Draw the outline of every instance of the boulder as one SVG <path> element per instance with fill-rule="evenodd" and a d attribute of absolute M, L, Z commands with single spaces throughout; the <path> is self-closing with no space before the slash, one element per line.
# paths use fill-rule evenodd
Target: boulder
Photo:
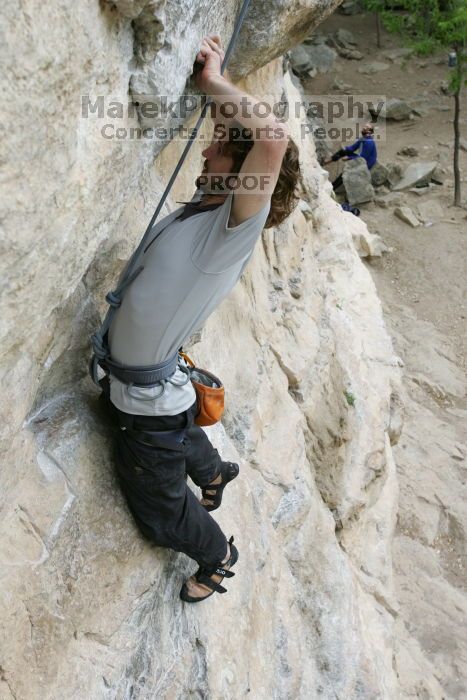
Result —
<path fill-rule="evenodd" d="M 325 34 L 318 32 L 316 32 L 305 39 L 304 38 L 303 44 L 321 45 L 326 44 L 328 38 Z"/>
<path fill-rule="evenodd" d="M 345 0 L 338 8 L 338 13 L 346 15 L 353 15 L 358 14 L 361 10 L 361 6 L 358 0 Z"/>
<path fill-rule="evenodd" d="M 400 181 L 402 177 L 402 166 L 398 163 L 388 163 L 386 167 L 388 172 L 388 176 L 387 177 L 389 185 L 393 188 Z"/>
<path fill-rule="evenodd" d="M 364 65 L 357 69 L 359 73 L 367 75 L 375 74 L 375 73 L 387 70 L 390 67 L 388 63 L 379 62 L 375 61 L 365 65 Z"/>
<path fill-rule="evenodd" d="M 431 183 L 427 183 L 429 184 L 419 187 L 415 187 L 411 188 L 410 187 L 408 191 L 418 196 L 419 197 L 425 196 L 427 194 L 436 190 L 436 186 Z"/>
<path fill-rule="evenodd" d="M 350 31 L 343 28 L 339 28 L 335 35 L 334 35 L 337 42 L 344 46 L 351 45 L 356 46 L 357 42 L 353 33 Z"/>
<path fill-rule="evenodd" d="M 409 146 L 405 147 L 404 147 L 397 152 L 397 155 L 402 155 L 410 157 L 415 157 L 419 155 L 419 151 L 415 147 Z"/>
<path fill-rule="evenodd" d="M 337 46 L 336 49 L 339 55 L 344 58 L 348 60 L 362 60 L 364 57 L 363 53 L 362 53 L 356 49 L 344 47 Z"/>
<path fill-rule="evenodd" d="M 385 102 L 379 114 L 379 117 L 388 120 L 400 121 L 409 118 L 413 110 L 405 101 L 395 98 L 391 98 Z"/>
<path fill-rule="evenodd" d="M 299 44 L 287 53 L 293 73 L 300 77 L 306 77 L 308 74 L 314 67 L 308 52 L 308 46 L 304 44 Z"/>
<path fill-rule="evenodd" d="M 345 162 L 343 173 L 343 182 L 347 197 L 348 202 L 352 205 L 367 202 L 373 200 L 374 196 L 374 190 L 371 181 L 371 176 L 367 166 L 365 160 L 361 158 L 356 158 Z"/>
<path fill-rule="evenodd" d="M 383 196 L 379 195 L 374 200 L 376 205 L 382 208 L 388 208 L 392 206 L 399 206 L 403 204 L 403 195 L 397 193 L 393 193 L 391 192 Z"/>
<path fill-rule="evenodd" d="M 374 187 L 378 187 L 384 185 L 388 180 L 388 169 L 382 164 L 377 162 L 371 169 L 370 173 L 371 175 L 371 182 Z"/>
<path fill-rule="evenodd" d="M 336 33 L 328 37 L 328 44 L 333 46 L 341 57 L 351 60 L 360 60 L 364 58 L 363 54 L 355 48 L 356 42 L 352 33 L 343 29 L 339 29 Z"/>
<path fill-rule="evenodd" d="M 444 215 L 443 209 L 440 203 L 436 200 L 430 200 L 423 201 L 418 203 L 416 209 L 419 220 L 424 224 L 428 224 L 433 223 L 442 219 Z"/>
<path fill-rule="evenodd" d="M 338 78 L 336 77 L 333 82 L 331 86 L 332 90 L 338 90 L 342 92 L 346 93 L 352 90 L 352 86 L 342 81 Z"/>
<path fill-rule="evenodd" d="M 382 56 L 387 59 L 392 61 L 396 61 L 399 59 L 406 58 L 413 54 L 413 49 L 409 48 L 401 47 L 387 50 L 382 52 Z"/>
<path fill-rule="evenodd" d="M 413 227 L 419 227 L 420 223 L 417 217 L 411 208 L 407 206 L 403 206 L 394 208 L 394 214 L 400 219 L 406 223 Z"/>
<path fill-rule="evenodd" d="M 289 56 L 292 68 L 295 74 L 299 76 L 305 76 L 314 71 L 322 74 L 327 72 L 332 68 L 337 55 L 336 51 L 324 44 L 318 44 L 302 43 L 295 47 L 289 52 Z"/>
<path fill-rule="evenodd" d="M 445 95 L 449 95 L 450 93 L 449 83 L 447 80 L 443 80 L 440 82 L 439 89 L 440 93 Z"/>
<path fill-rule="evenodd" d="M 444 181 L 445 181 L 446 169 L 442 168 L 438 165 L 433 171 L 431 174 L 430 181 L 438 185 L 443 185 Z M 428 181 L 427 184 L 429 184 Z"/>
<path fill-rule="evenodd" d="M 433 172 L 438 165 L 436 161 L 432 161 L 430 162 L 419 162 L 410 164 L 403 174 L 399 182 L 393 186 L 393 190 L 398 191 L 419 185 L 428 184 Z"/>

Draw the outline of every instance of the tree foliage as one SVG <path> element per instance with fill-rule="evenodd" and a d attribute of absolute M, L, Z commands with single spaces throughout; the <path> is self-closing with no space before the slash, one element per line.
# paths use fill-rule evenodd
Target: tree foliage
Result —
<path fill-rule="evenodd" d="M 449 88 L 455 102 L 454 117 L 454 181 L 455 185 L 454 204 L 460 206 L 460 179 L 459 158 L 460 130 L 460 94 L 462 86 L 466 84 L 465 71 L 467 60 L 466 48 L 467 36 L 467 0 L 362 0 L 363 7 L 378 16 L 387 30 L 398 33 L 410 44 L 418 55 L 427 55 L 443 49 L 454 54 L 455 59 L 451 64 Z"/>
<path fill-rule="evenodd" d="M 467 39 L 467 0 L 362 0 L 362 4 L 366 10 L 379 14 L 385 27 L 389 31 L 401 34 L 413 44 L 418 53 L 427 54 L 441 48 L 451 47 L 455 44 L 464 45 Z"/>

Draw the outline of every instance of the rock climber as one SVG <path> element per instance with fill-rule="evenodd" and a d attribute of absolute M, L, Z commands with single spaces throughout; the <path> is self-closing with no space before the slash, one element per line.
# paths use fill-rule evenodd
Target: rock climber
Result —
<path fill-rule="evenodd" d="M 111 358 L 117 362 L 134 366 L 145 366 L 161 362 L 175 353 L 204 322 L 237 283 L 264 228 L 277 225 L 291 213 L 298 201 L 296 190 L 300 174 L 298 149 L 285 125 L 272 117 L 258 117 L 253 109 L 246 110 L 240 108 L 245 97 L 253 107 L 258 101 L 235 86 L 221 71 L 224 52 L 219 34 L 205 36 L 196 58 L 193 78 L 197 87 L 212 98 L 219 109 L 225 102 L 238 107 L 235 122 L 245 130 L 243 139 L 234 138 L 231 127 L 220 136 L 217 122 L 212 141 L 202 152 L 204 167 L 196 181 L 198 197 L 161 221 L 169 221 L 152 246 L 148 245 L 143 253 L 144 269 L 129 286 L 113 319 L 108 335 Z M 124 383 L 111 374 L 102 381 L 103 396 L 116 419 L 115 465 L 119 483 L 131 513 L 142 533 L 157 545 L 184 553 L 196 561 L 199 568 L 182 586 L 180 597 L 187 602 L 198 602 L 217 592 L 226 592 L 220 581 L 235 574 L 230 570 L 237 560 L 238 552 L 232 537 L 228 540 L 210 513 L 220 506 L 224 487 L 238 475 L 238 465 L 222 459 L 202 429 L 194 421 L 197 411 L 196 394 L 181 362 L 171 377 L 155 386 L 140 386 Z M 230 175 L 251 176 L 258 174 L 268 174 L 270 187 L 251 190 L 228 186 Z M 203 493 L 199 501 L 185 481 L 187 473 Z"/>
<path fill-rule="evenodd" d="M 377 163 L 377 151 L 376 144 L 374 140 L 374 126 L 370 123 L 366 123 L 362 129 L 362 136 L 351 145 L 340 149 L 329 159 L 325 160 L 323 164 L 326 165 L 343 158 L 347 160 L 354 159 L 360 157 L 365 160 L 369 171 Z M 343 185 L 343 177 L 341 173 L 332 183 L 333 189 L 336 190 Z"/>

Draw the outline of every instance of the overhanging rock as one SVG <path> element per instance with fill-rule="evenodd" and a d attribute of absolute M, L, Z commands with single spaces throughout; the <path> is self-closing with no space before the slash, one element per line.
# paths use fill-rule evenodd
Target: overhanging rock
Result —
<path fill-rule="evenodd" d="M 143 113 L 143 106 L 159 96 L 167 95 L 177 99 L 185 93 L 192 94 L 198 93 L 189 80 L 193 67 L 193 62 L 203 36 L 212 33 L 220 34 L 223 45 L 227 48 L 242 1 L 228 2 L 228 11 L 223 4 L 212 5 L 211 0 L 192 0 L 184 3 L 183 10 L 167 0 L 108 0 L 131 24 L 134 39 L 133 46 L 134 60 L 130 65 L 130 92 L 133 102 L 137 102 L 142 126 L 158 126 L 158 119 L 148 119 Z M 228 69 L 231 79 L 236 81 L 270 62 L 304 40 L 339 4 L 339 0 L 309 1 L 305 3 L 294 2 L 251 0 Z M 178 126 L 183 123 L 184 119 L 173 119 L 169 126 Z M 163 126 L 168 126 L 166 119 Z"/>

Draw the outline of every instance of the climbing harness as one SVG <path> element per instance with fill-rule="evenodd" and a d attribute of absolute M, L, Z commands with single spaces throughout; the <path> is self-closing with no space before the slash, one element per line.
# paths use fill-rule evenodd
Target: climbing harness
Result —
<path fill-rule="evenodd" d="M 145 267 L 141 265 L 134 269 L 140 253 L 148 248 L 162 231 L 159 231 L 146 247 L 146 243 L 152 231 L 155 222 L 192 145 L 207 112 L 208 107 L 212 104 L 214 100 L 206 100 L 193 132 L 193 136 L 187 143 L 140 243 L 130 259 L 120 278 L 116 289 L 106 294 L 106 300 L 109 306 L 101 327 L 91 337 L 93 352 L 89 365 L 90 375 L 95 384 L 99 385 L 98 365 L 105 371 L 107 376 L 109 372 L 122 381 L 141 386 L 153 386 L 163 380 L 167 379 L 175 372 L 178 362 L 178 351 L 164 362 L 149 366 L 130 366 L 118 363 L 111 359 L 108 341 L 108 332 L 115 314 L 122 302 L 124 292 Z M 243 4 L 235 25 L 221 68 L 221 76 L 229 61 L 250 2 L 250 0 L 243 0 Z"/>

